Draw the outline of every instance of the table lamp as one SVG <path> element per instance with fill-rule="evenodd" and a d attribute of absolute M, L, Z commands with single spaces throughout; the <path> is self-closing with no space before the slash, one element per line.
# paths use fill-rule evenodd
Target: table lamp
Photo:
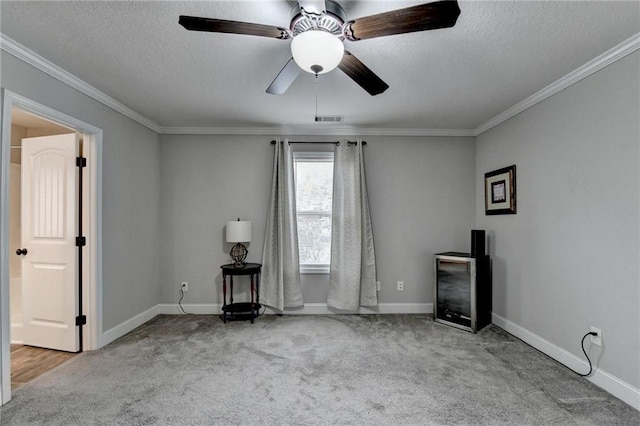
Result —
<path fill-rule="evenodd" d="M 226 227 L 226 241 L 229 243 L 236 243 L 231 250 L 230 255 L 234 262 L 234 267 L 241 268 L 246 265 L 245 260 L 248 252 L 247 247 L 241 243 L 251 241 L 251 221 L 241 221 L 239 217 L 236 221 L 228 221 Z"/>

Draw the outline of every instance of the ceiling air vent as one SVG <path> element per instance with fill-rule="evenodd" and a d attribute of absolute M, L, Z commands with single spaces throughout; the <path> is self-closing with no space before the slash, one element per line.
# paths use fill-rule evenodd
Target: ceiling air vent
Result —
<path fill-rule="evenodd" d="M 344 120 L 344 116 L 338 115 L 323 115 L 319 116 L 315 116 L 315 122 L 324 123 L 342 123 Z"/>

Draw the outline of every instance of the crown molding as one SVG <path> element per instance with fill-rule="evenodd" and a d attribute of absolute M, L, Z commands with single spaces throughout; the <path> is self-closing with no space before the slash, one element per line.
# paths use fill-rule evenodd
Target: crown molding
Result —
<path fill-rule="evenodd" d="M 336 127 L 329 125 L 320 124 L 309 126 L 255 127 L 161 127 L 159 134 L 175 135 L 179 134 L 186 135 L 256 135 L 260 136 L 268 134 L 275 135 L 323 135 L 346 136 L 350 135 L 365 136 L 398 136 L 421 137 L 438 136 L 451 137 L 471 137 L 475 136 L 473 129 L 409 129 L 387 128 L 371 128 L 349 127 L 342 126 Z"/>
<path fill-rule="evenodd" d="M 305 126 L 241 127 L 163 127 L 114 99 L 0 32 L 0 49 L 16 57 L 125 116 L 159 134 L 212 135 L 263 135 L 268 134 L 289 135 L 332 135 L 341 136 L 348 135 L 371 136 L 448 137 L 473 137 L 481 134 L 609 65 L 640 49 L 640 32 L 577 69 L 474 129 L 421 129 L 399 128 L 366 128 L 343 126 L 337 127 L 320 124 Z"/>
<path fill-rule="evenodd" d="M 27 63 L 86 95 L 142 125 L 158 133 L 160 132 L 160 126 L 156 123 L 121 103 L 102 92 L 65 70 L 5 35 L 0 32 L 0 49 Z"/>
<path fill-rule="evenodd" d="M 477 136 L 509 119 L 542 101 L 565 89 L 609 65 L 640 49 L 640 33 L 638 33 L 623 42 L 556 81 L 538 92 L 515 105 L 489 120 L 475 129 L 474 136 Z"/>

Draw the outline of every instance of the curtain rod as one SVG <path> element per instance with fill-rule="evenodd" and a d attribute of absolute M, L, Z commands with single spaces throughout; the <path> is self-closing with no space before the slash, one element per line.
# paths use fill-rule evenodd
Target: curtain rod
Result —
<path fill-rule="evenodd" d="M 318 142 L 308 141 L 290 141 L 287 143 L 292 144 L 333 144 L 337 146 L 339 146 L 340 145 L 340 141 L 322 141 Z M 347 146 L 356 145 L 359 143 L 356 141 L 347 141 Z M 276 140 L 272 140 L 270 144 L 275 145 L 276 144 Z M 366 141 L 362 141 L 363 146 L 368 144 Z"/>

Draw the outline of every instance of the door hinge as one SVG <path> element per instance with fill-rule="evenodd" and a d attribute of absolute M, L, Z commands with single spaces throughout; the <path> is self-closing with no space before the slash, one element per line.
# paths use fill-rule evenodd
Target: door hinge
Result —
<path fill-rule="evenodd" d="M 86 325 L 87 324 L 87 320 L 86 315 L 81 315 L 76 317 L 76 326 Z"/>
<path fill-rule="evenodd" d="M 79 247 L 86 246 L 86 237 L 82 236 L 78 236 L 80 237 L 76 237 L 76 246 Z"/>
<path fill-rule="evenodd" d="M 76 166 L 80 168 L 86 167 L 87 165 L 87 161 L 85 157 L 77 157 L 76 160 Z"/>

